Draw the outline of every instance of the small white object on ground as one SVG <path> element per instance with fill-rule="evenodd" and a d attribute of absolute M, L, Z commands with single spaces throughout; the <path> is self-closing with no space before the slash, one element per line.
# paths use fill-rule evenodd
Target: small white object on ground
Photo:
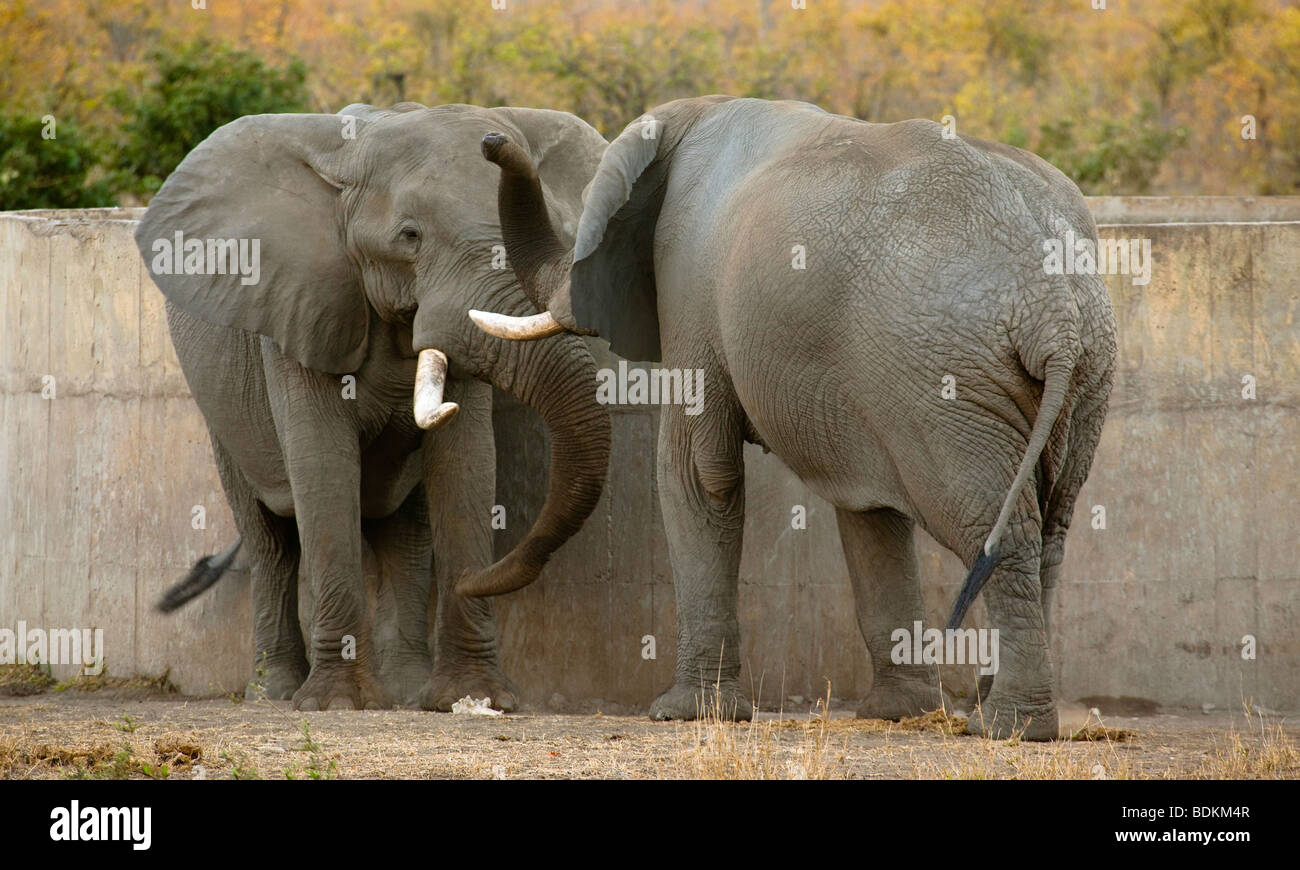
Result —
<path fill-rule="evenodd" d="M 490 716 L 500 716 L 503 712 L 490 708 L 490 697 L 485 697 L 481 699 L 475 699 L 468 695 L 452 704 L 452 714 L 459 714 Z"/>

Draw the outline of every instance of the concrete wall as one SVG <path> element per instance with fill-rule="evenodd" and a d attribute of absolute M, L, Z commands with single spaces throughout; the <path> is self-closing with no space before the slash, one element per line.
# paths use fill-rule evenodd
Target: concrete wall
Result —
<path fill-rule="evenodd" d="M 160 673 L 169 667 L 183 688 L 194 693 L 228 690 L 240 684 L 251 661 L 251 615 L 246 583 L 226 583 L 192 612 L 170 620 L 150 610 L 156 596 L 202 554 L 220 549 L 237 536 L 215 471 L 206 429 L 191 399 L 168 336 L 161 295 L 153 286 L 131 238 L 135 223 L 109 209 L 62 214 L 5 214 L 0 221 L 0 627 L 13 628 L 20 618 L 33 627 L 103 627 L 107 669 L 119 675 Z M 192 506 L 206 507 L 206 531 L 191 528 Z M 54 399 L 42 397 L 45 376 L 53 377 Z"/>
<path fill-rule="evenodd" d="M 1120 330 L 1119 374 L 1101 447 L 1073 524 L 1058 605 L 1057 662 L 1064 697 L 1138 696 L 1164 704 L 1238 706 L 1244 695 L 1272 709 L 1299 710 L 1300 547 L 1296 533 L 1300 467 L 1300 203 L 1293 198 L 1103 198 L 1090 201 L 1105 236 L 1151 238 L 1155 263 L 1150 284 L 1139 287 L 1122 275 L 1108 278 Z M 240 689 L 249 672 L 251 629 L 246 579 L 239 575 L 172 618 L 151 613 L 152 600 L 199 556 L 218 549 L 234 535 L 200 416 L 190 401 L 166 334 L 161 302 L 130 240 L 130 213 L 0 214 L 0 625 L 103 626 L 110 670 L 117 674 L 170 672 L 183 690 L 200 693 Z M 497 602 L 506 667 L 532 703 L 560 709 L 642 707 L 670 681 L 676 643 L 672 588 L 654 481 L 655 412 L 649 408 L 614 409 L 614 451 L 605 496 L 583 531 L 558 554 L 538 585 Z M 861 697 L 871 686 L 867 652 L 857 630 L 833 513 L 770 455 L 746 448 L 748 519 L 740 589 L 744 675 L 770 706 L 780 697 L 824 695 L 828 679 L 837 698 Z M 502 553 L 523 533 L 545 496 L 546 437 L 532 411 L 499 394 L 496 412 L 500 501 L 510 521 L 496 543 Z M 922 536 L 921 561 L 929 620 L 940 623 L 964 574 L 958 559 Z M 1243 661 L 1238 643 L 1248 633 L 1257 639 L 1257 659 Z M 808 507 L 808 529 L 791 529 L 791 506 Z M 191 529 L 191 507 L 206 506 L 207 530 Z M 58 398 L 42 399 L 42 375 L 54 375 Z M 1106 508 L 1106 529 L 1091 528 L 1096 505 Z M 1244 375 L 1254 377 L 1256 398 L 1242 398 Z M 960 689 L 969 676 L 953 670 L 945 678 Z M 655 638 L 657 658 L 644 658 L 646 636 Z"/>

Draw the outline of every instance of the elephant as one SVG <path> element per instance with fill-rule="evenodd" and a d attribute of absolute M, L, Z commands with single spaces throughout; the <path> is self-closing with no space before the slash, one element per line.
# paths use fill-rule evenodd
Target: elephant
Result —
<path fill-rule="evenodd" d="M 501 223 L 512 268 L 547 310 L 526 318 L 478 309 L 469 314 L 487 333 L 518 341 L 566 333 L 601 335 L 620 356 L 704 373 L 704 399 L 698 414 L 671 403 L 661 409 L 656 474 L 674 578 L 678 644 L 674 681 L 649 708 L 655 719 L 689 719 L 706 710 L 745 720 L 753 709 L 741 689 L 737 592 L 744 514 L 743 443 L 763 445 L 834 508 L 874 680 L 859 716 L 895 719 L 941 708 L 942 696 L 934 664 L 893 662 L 894 639 L 925 617 L 913 538 L 918 525 L 964 561 L 968 572 L 947 628 L 956 631 L 981 587 L 1001 659 L 969 729 L 978 734 L 1052 740 L 1059 729 L 1048 622 L 1072 509 L 1098 443 L 1114 374 L 1115 320 L 1104 283 L 1096 274 L 1054 274 L 1043 257 L 1045 238 L 1096 238 L 1095 224 L 1076 185 L 1048 163 L 1024 150 L 947 132 L 927 119 L 880 125 L 826 112 L 808 103 L 709 96 L 665 103 L 628 126 L 608 147 L 589 189 L 573 247 L 553 229 L 533 162 L 507 130 L 485 137 L 481 151 L 500 168 Z"/>
<path fill-rule="evenodd" d="M 584 339 L 568 335 L 529 348 L 487 337 L 464 320 L 467 306 L 501 306 L 519 313 L 539 310 L 505 265 L 493 186 L 496 170 L 467 149 L 491 130 L 507 129 L 535 158 L 561 233 L 573 237 L 582 195 L 607 144 L 594 129 L 572 114 L 548 110 L 403 103 L 386 110 L 358 103 L 332 114 L 269 114 L 242 117 L 218 129 L 188 155 L 153 198 L 134 235 L 153 279 L 164 295 L 171 338 L 188 384 L 206 423 L 218 470 L 250 568 L 258 684 L 270 698 L 291 699 L 298 710 L 386 708 L 394 702 L 445 711 L 463 695 L 489 696 L 498 709 L 514 709 L 520 691 L 501 669 L 491 601 L 457 594 L 456 582 L 504 591 L 531 583 L 553 552 L 579 529 L 600 496 L 608 464 L 610 416 L 591 394 L 595 365 Z M 493 385 L 537 410 L 550 433 L 550 489 L 536 522 L 513 550 L 491 565 L 496 466 L 491 418 Z M 363 539 L 371 546 L 396 602 L 397 642 L 379 662 L 369 629 L 363 570 Z M 212 583 L 232 560 L 240 541 L 220 557 L 204 559 L 162 603 L 174 607 Z M 299 567 L 315 598 L 313 627 L 305 643 L 298 619 Z M 429 595 L 436 594 L 434 655 L 429 657 Z"/>

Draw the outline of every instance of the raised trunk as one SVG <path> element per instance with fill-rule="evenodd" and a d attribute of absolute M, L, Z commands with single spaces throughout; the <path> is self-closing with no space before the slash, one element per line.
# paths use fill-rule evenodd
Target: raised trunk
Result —
<path fill-rule="evenodd" d="M 498 188 L 498 212 L 508 259 L 522 289 L 541 312 L 550 311 L 562 325 L 571 330 L 575 327 L 570 313 L 566 292 L 556 293 L 557 289 L 566 288 L 572 253 L 560 240 L 554 230 L 536 169 L 529 155 L 502 133 L 490 133 L 483 138 L 482 148 L 485 158 L 501 167 L 501 176 Z"/>

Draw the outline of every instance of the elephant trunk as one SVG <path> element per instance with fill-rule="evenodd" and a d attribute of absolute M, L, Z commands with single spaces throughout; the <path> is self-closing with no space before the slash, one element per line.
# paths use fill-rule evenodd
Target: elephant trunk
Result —
<path fill-rule="evenodd" d="M 548 492 L 540 514 L 524 539 L 504 558 L 480 572 L 461 577 L 456 586 L 458 593 L 470 596 L 492 596 L 514 591 L 533 583 L 554 551 L 578 531 L 599 500 L 607 471 L 611 438 L 611 424 L 607 408 L 596 399 L 596 364 L 582 338 L 567 334 L 537 343 L 504 343 L 475 332 L 478 338 L 471 357 L 488 361 L 480 375 L 537 411 L 550 434 L 550 464 Z"/>
<path fill-rule="evenodd" d="M 568 279 L 572 256 L 555 233 L 535 166 L 527 153 L 501 133 L 489 133 L 483 139 L 482 150 L 486 159 L 500 167 L 501 173 L 498 190 L 498 210 L 508 259 L 522 288 L 542 313 L 522 317 L 472 309 L 468 316 L 485 332 L 498 338 L 515 341 L 545 338 L 564 330 L 579 331 L 570 311 L 568 292 Z"/>
<path fill-rule="evenodd" d="M 482 151 L 486 159 L 500 167 L 501 173 L 498 188 L 498 212 L 508 258 L 523 291 L 539 310 L 546 311 L 557 280 L 566 277 L 571 255 L 554 230 L 536 168 L 529 154 L 501 133 L 488 133 L 482 140 Z"/>
<path fill-rule="evenodd" d="M 571 255 L 552 227 L 537 172 L 528 154 L 501 134 L 488 134 L 483 141 L 483 155 L 501 167 L 498 207 L 508 257 L 526 300 L 510 286 L 490 291 L 479 301 L 508 314 L 488 314 L 471 310 L 471 317 L 503 318 L 501 329 L 478 331 L 467 328 L 447 330 L 450 321 L 430 311 L 417 316 L 418 347 L 441 346 L 452 353 L 452 363 L 506 391 L 538 412 L 550 434 L 550 486 L 541 513 L 523 540 L 507 556 L 483 570 L 458 579 L 456 592 L 475 597 L 509 593 L 532 583 L 556 549 L 577 532 L 600 498 L 607 470 L 612 428 L 607 408 L 596 399 L 596 365 L 583 339 L 571 334 L 546 311 L 554 288 L 566 286 Z M 423 408 L 429 420 L 446 421 L 455 410 L 445 409 L 439 384 L 446 367 L 446 357 L 431 357 L 429 377 L 416 379 L 417 420 Z M 421 316 L 440 326 L 425 330 L 418 328 Z M 429 350 L 421 351 L 418 373 Z M 551 335 L 550 341 L 531 342 Z"/>

